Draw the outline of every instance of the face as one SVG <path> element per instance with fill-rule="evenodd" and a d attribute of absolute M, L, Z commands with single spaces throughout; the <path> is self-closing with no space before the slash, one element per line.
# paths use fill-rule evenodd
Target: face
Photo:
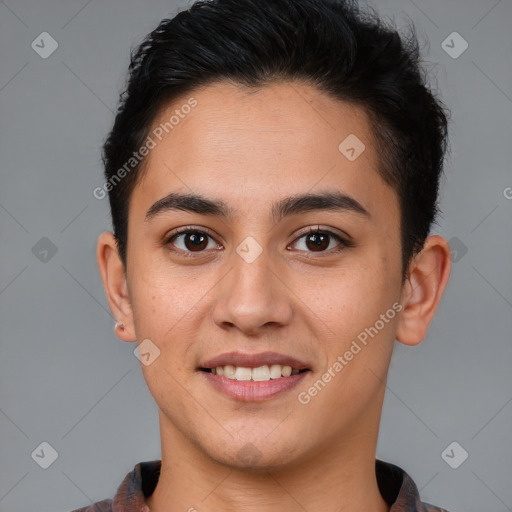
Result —
<path fill-rule="evenodd" d="M 127 287 L 136 338 L 158 348 L 160 354 L 148 365 L 141 365 L 148 386 L 160 410 L 161 426 L 171 436 L 184 438 L 213 460 L 233 466 L 273 467 L 310 461 L 317 455 L 343 443 L 356 443 L 378 428 L 385 378 L 396 333 L 401 292 L 401 251 L 397 194 L 377 174 L 379 158 L 364 111 L 333 99 L 307 85 L 285 82 L 252 91 L 223 82 L 201 89 L 162 110 L 151 128 L 153 133 L 179 109 L 179 119 L 148 153 L 144 177 L 135 187 L 130 202 L 127 262 Z"/>

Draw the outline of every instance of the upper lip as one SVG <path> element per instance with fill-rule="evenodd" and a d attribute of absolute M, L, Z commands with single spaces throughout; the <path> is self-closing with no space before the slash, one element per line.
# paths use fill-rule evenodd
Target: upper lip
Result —
<path fill-rule="evenodd" d="M 199 366 L 202 368 L 212 368 L 229 365 L 254 368 L 266 365 L 278 364 L 284 366 L 289 366 L 294 370 L 309 369 L 307 364 L 293 357 L 270 351 L 252 354 L 236 351 L 219 355 L 205 361 Z"/>

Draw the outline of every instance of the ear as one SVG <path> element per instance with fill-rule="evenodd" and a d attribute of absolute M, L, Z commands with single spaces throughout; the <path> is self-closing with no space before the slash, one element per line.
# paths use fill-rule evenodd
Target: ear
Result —
<path fill-rule="evenodd" d="M 430 323 L 436 311 L 449 278 L 451 266 L 451 254 L 448 242 L 442 237 L 438 235 L 432 235 L 426 239 L 423 249 L 413 259 L 409 267 L 409 272 L 402 291 L 402 301 L 403 308 L 399 322 L 396 339 L 406 345 L 418 345 L 425 337 Z"/>
<path fill-rule="evenodd" d="M 111 310 L 116 320 L 124 325 L 124 329 L 116 329 L 116 334 L 121 340 L 129 342 L 136 341 L 131 303 L 128 292 L 127 280 L 124 266 L 118 252 L 118 245 L 112 232 L 104 232 L 98 237 L 97 252 L 97 261 L 103 284 L 109 304 Z"/>

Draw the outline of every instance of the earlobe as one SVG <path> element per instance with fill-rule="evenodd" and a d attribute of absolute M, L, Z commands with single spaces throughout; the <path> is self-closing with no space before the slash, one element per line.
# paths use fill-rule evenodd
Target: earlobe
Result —
<path fill-rule="evenodd" d="M 402 295 L 402 302 L 403 308 L 400 318 L 396 336 L 397 340 L 406 345 L 418 345 L 425 337 L 430 323 L 437 309 L 449 278 L 451 266 L 451 257 L 450 248 L 446 240 L 437 234 L 427 237 L 422 251 L 415 256 L 410 264 L 408 277 L 404 285 Z"/>
<path fill-rule="evenodd" d="M 114 235 L 110 232 L 104 232 L 98 237 L 97 252 L 97 261 L 103 284 L 109 304 L 111 310 L 114 317 L 116 326 L 114 330 L 117 336 L 124 341 L 136 341 L 133 320 L 133 313 L 129 296 L 124 266 L 118 252 L 117 245 Z M 119 328 L 122 324 L 123 328 Z"/>

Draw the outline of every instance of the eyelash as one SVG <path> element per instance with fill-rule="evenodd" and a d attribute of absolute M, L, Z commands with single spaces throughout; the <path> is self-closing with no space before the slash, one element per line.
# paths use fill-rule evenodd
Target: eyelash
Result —
<path fill-rule="evenodd" d="M 294 244 L 299 240 L 311 234 L 323 234 L 333 238 L 340 243 L 335 248 L 324 251 L 318 251 L 318 255 L 336 253 L 346 248 L 353 247 L 353 243 L 343 238 L 338 234 L 327 229 L 321 229 L 318 227 L 311 227 L 299 235 L 290 245 Z M 203 228 L 199 229 L 192 226 L 187 226 L 176 229 L 165 241 L 165 245 L 171 244 L 180 235 L 191 233 L 198 233 L 207 235 L 214 240 L 213 236 L 207 229 Z M 191 251 L 175 248 L 171 251 L 179 252 L 183 254 L 187 257 L 195 257 L 194 254 L 203 254 L 207 250 L 197 251 Z M 315 251 L 298 251 L 301 252 L 305 252 L 315 254 Z"/>

